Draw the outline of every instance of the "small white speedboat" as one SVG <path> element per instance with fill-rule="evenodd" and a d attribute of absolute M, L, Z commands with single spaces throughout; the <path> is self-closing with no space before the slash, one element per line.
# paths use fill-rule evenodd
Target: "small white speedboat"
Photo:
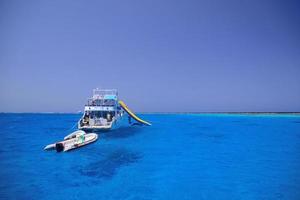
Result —
<path fill-rule="evenodd" d="M 45 150 L 54 150 L 54 149 L 58 152 L 65 152 L 74 149 L 78 148 L 96 141 L 98 139 L 98 135 L 95 133 L 90 133 L 86 134 L 85 132 L 80 130 L 81 131 L 76 131 L 72 133 L 65 137 L 63 141 L 57 142 L 56 143 L 47 145 L 44 149 Z"/>

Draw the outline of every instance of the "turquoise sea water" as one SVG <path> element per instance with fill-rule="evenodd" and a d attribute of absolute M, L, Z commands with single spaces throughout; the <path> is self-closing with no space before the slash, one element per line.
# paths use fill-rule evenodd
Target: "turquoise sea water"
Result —
<path fill-rule="evenodd" d="M 48 152 L 43 151 L 43 147 L 48 144 L 62 139 L 65 135 L 71 132 L 70 128 L 76 123 L 80 116 L 75 114 L 0 114 L 0 199 L 122 199 L 269 199 L 300 199 L 300 117 L 295 115 L 235 115 L 213 114 L 168 114 L 162 115 L 154 114 L 142 115 L 143 118 L 152 122 L 153 126 L 149 127 L 125 127 L 102 134 L 97 142 L 79 149 L 65 153 Z"/>

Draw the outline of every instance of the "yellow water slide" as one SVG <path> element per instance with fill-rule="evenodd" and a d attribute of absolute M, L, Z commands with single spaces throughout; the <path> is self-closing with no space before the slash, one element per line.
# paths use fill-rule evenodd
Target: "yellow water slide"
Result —
<path fill-rule="evenodd" d="M 128 114 L 130 116 L 137 121 L 141 123 L 146 125 L 151 126 L 151 125 L 150 123 L 143 120 L 136 116 L 127 106 L 124 102 L 120 100 L 119 103 L 120 105 Z"/>

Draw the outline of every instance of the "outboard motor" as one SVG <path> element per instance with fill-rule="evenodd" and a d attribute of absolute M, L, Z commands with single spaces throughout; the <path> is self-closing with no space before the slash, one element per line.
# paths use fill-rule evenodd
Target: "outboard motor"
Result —
<path fill-rule="evenodd" d="M 56 143 L 56 151 L 59 152 L 63 151 L 64 149 L 64 144 L 62 143 Z"/>

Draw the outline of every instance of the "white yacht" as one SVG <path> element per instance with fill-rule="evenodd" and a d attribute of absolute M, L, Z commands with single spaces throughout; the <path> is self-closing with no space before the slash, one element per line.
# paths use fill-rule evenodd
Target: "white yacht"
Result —
<path fill-rule="evenodd" d="M 78 129 L 83 130 L 87 132 L 92 132 L 104 130 L 109 130 L 113 128 L 120 121 L 124 114 L 124 112 L 119 105 L 118 100 L 118 94 L 117 90 L 113 89 L 105 89 L 105 90 L 97 88 L 93 90 L 93 94 L 92 98 L 88 99 L 88 101 L 84 108 L 84 112 L 81 118 L 78 123 Z"/>

